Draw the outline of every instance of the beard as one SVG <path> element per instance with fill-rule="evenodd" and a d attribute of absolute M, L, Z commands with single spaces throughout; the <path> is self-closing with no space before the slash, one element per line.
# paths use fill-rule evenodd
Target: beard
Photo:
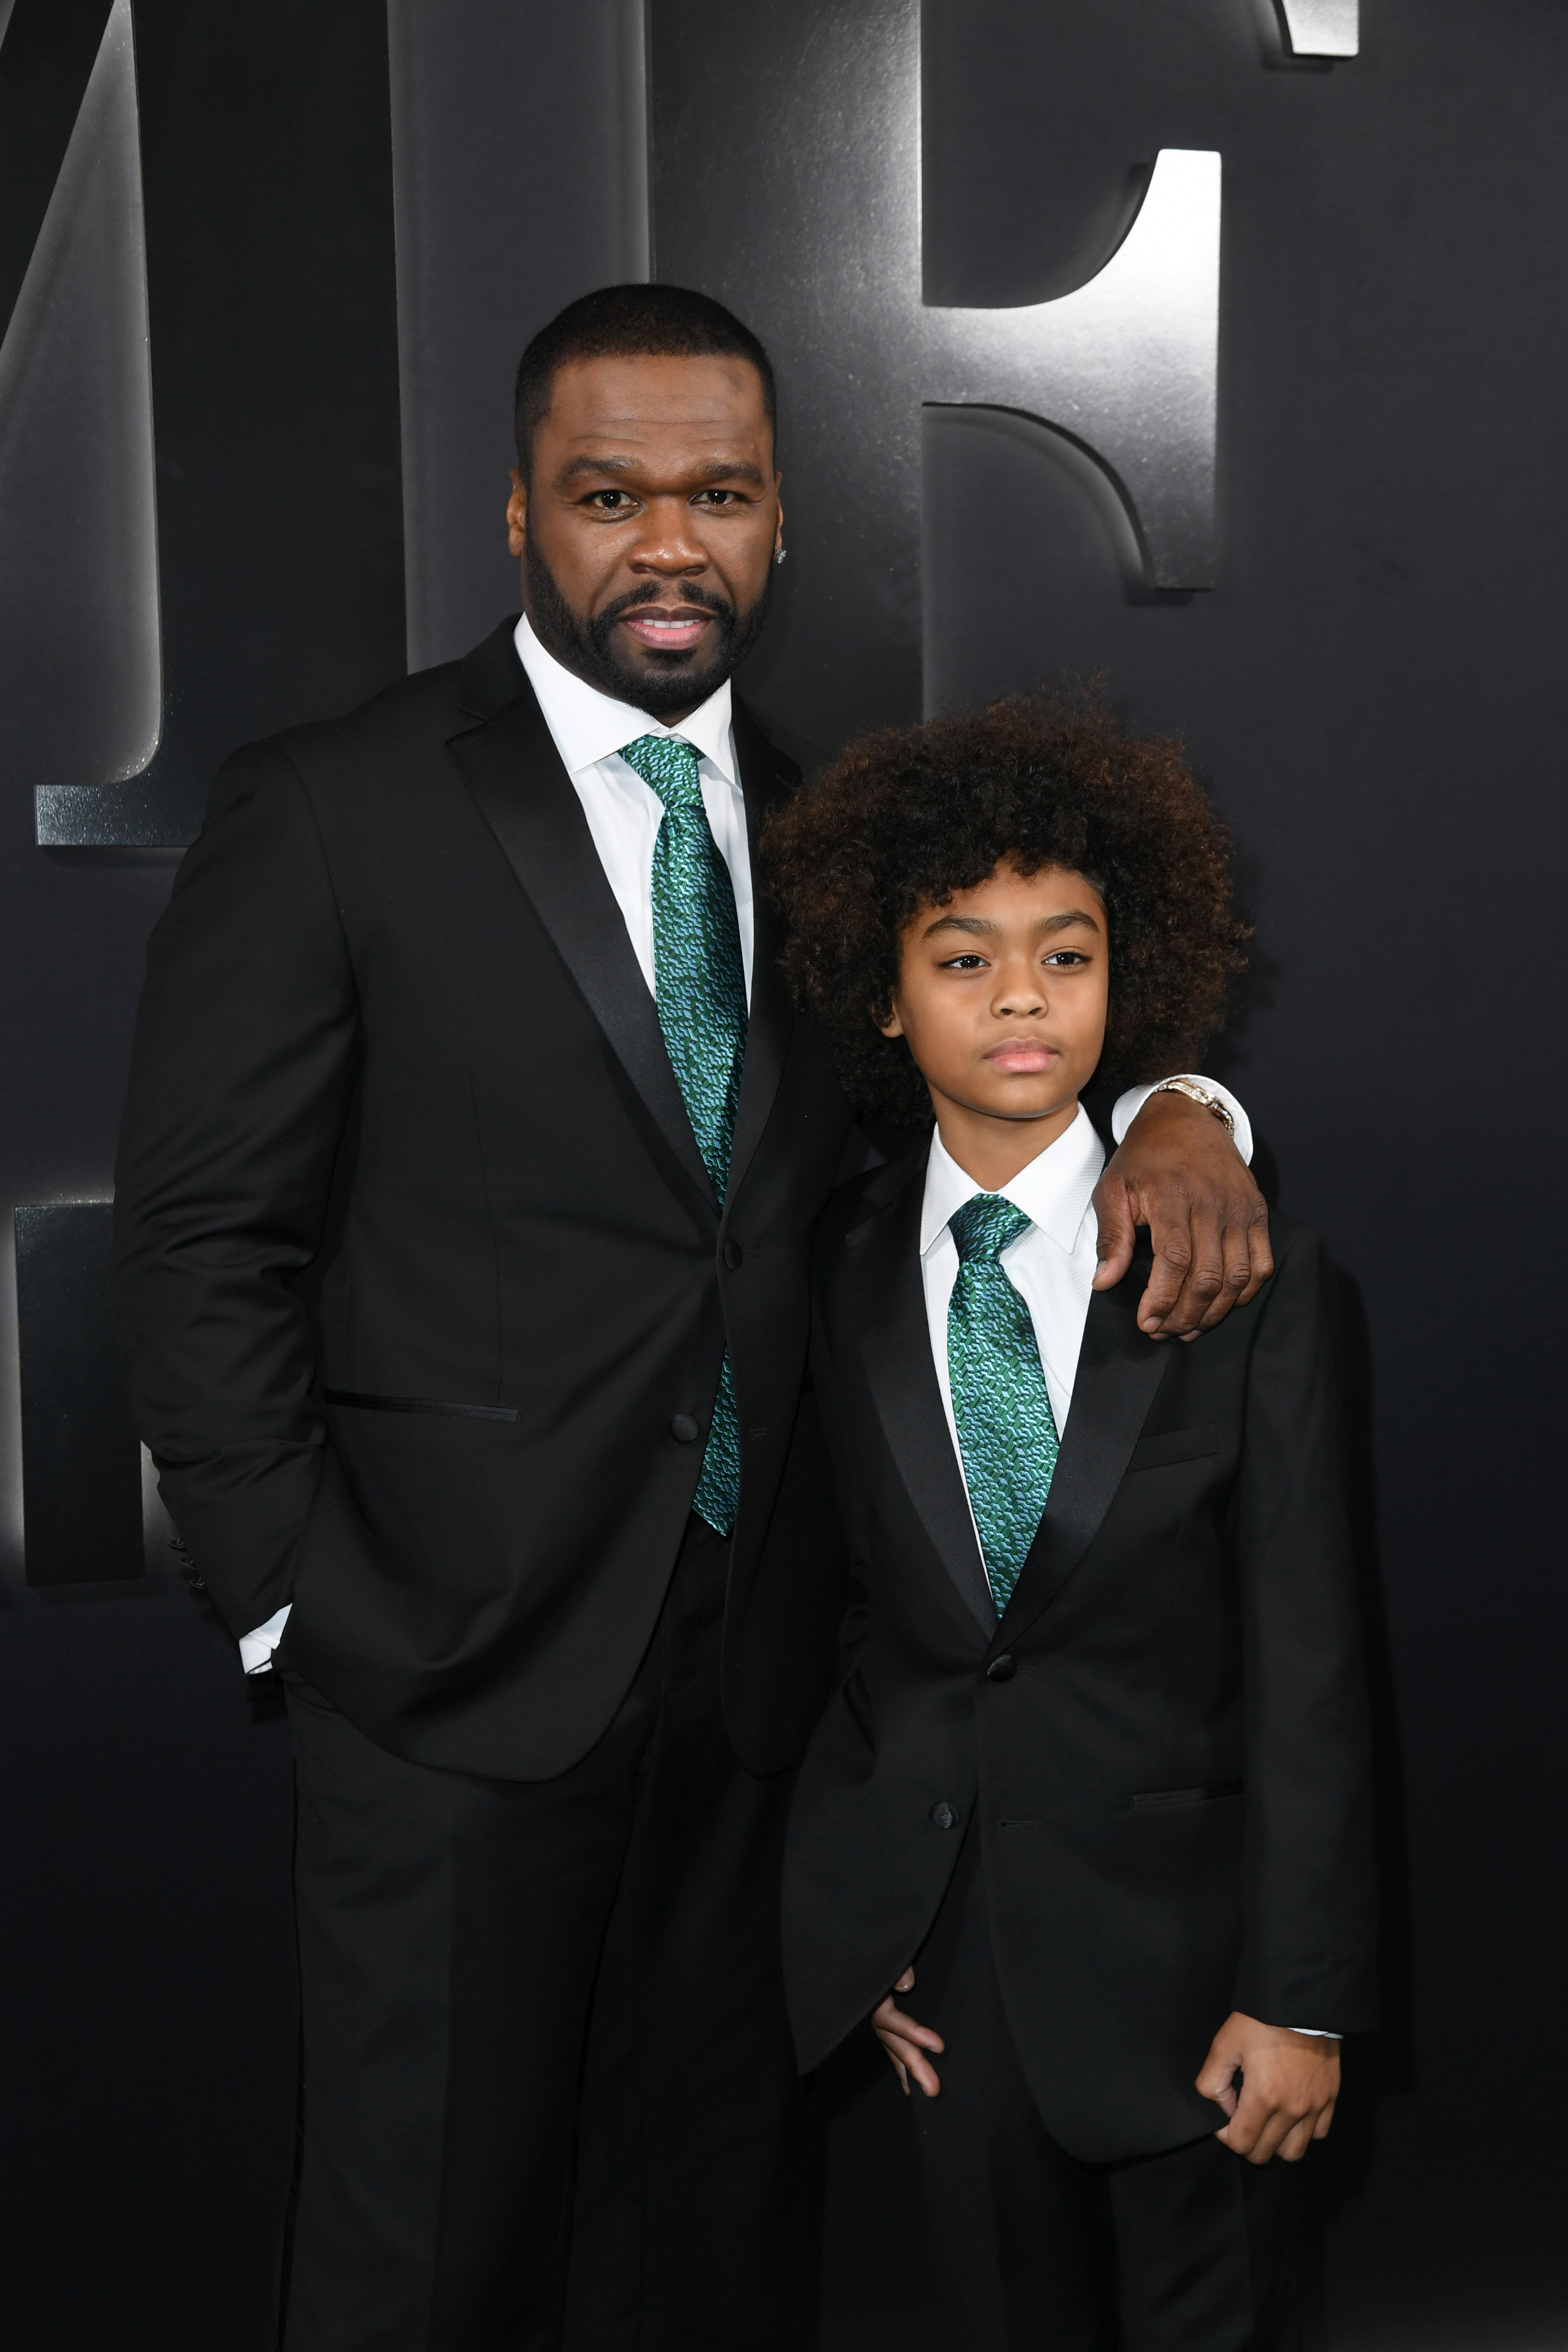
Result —
<path fill-rule="evenodd" d="M 662 720 L 694 709 L 721 686 L 756 643 L 765 622 L 773 585 L 771 564 L 759 600 L 743 614 L 726 598 L 688 583 L 679 583 L 679 601 L 713 615 L 715 624 L 704 648 L 663 652 L 651 647 L 637 666 L 618 656 L 618 622 L 626 613 L 660 601 L 660 584 L 652 582 L 616 599 L 588 622 L 573 613 L 531 535 L 525 539 L 524 562 L 531 624 L 541 643 L 563 666 L 605 694 Z"/>

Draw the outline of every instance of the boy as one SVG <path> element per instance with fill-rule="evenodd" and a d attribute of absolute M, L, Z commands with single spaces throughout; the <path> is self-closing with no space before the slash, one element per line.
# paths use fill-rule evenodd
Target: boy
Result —
<path fill-rule="evenodd" d="M 915 2104 L 931 2237 L 962 2352 L 1273 2352 L 1299 2342 L 1289 2167 L 1329 2127 L 1338 2084 L 1338 2036 L 1373 2023 L 1373 1907 L 1368 1749 L 1320 1243 L 1277 1220 L 1275 1273 L 1253 1301 L 1194 1347 L 1162 1347 L 1136 1328 L 1133 1284 L 1095 1294 L 1091 1194 L 1104 1150 L 1079 1097 L 1102 1061 L 1119 1076 L 1184 1066 L 1216 1021 L 1246 935 L 1231 911 L 1225 835 L 1173 743 L 1130 740 L 1098 709 L 1023 698 L 857 746 L 775 822 L 772 837 L 797 1001 L 833 1034 L 841 1075 L 867 1117 L 934 1126 L 929 1145 L 877 1171 L 834 1207 L 817 1253 L 814 1370 L 863 1593 L 849 1627 L 854 1662 L 808 1751 L 792 1819 L 785 1895 L 786 1973 L 800 2064 L 812 2068 L 868 2013 Z"/>

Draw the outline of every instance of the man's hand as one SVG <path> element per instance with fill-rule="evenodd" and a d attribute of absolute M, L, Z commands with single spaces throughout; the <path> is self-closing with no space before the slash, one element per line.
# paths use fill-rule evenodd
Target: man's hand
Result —
<path fill-rule="evenodd" d="M 1138 1325 L 1149 1337 L 1191 1337 L 1219 1323 L 1234 1306 L 1248 1302 L 1273 1269 L 1266 1204 L 1224 1125 L 1206 1109 L 1178 1093 L 1154 1094 L 1145 1102 L 1104 1171 L 1092 1199 L 1099 1223 L 1097 1290 L 1121 1281 L 1131 1263 L 1137 1225 L 1150 1227 L 1154 1269 L 1138 1309 Z"/>
<path fill-rule="evenodd" d="M 939 2095 L 940 2081 L 925 2053 L 942 2053 L 945 2046 L 942 2037 L 897 2009 L 893 1996 L 914 1989 L 915 1974 L 912 1966 L 903 1972 L 891 1992 L 876 2007 L 871 2021 L 908 2096 L 912 2077 L 928 2098 Z"/>
<path fill-rule="evenodd" d="M 1267 2025 L 1242 2013 L 1233 2011 L 1215 2038 L 1195 2087 L 1220 2106 L 1229 2120 L 1215 2135 L 1224 2145 L 1259 2166 L 1277 2154 L 1289 2163 L 1300 2158 L 1312 2140 L 1323 2138 L 1329 2131 L 1340 2087 L 1340 2046 L 1337 2041 Z M 1243 2078 L 1238 2094 L 1233 2079 L 1239 2069 Z"/>

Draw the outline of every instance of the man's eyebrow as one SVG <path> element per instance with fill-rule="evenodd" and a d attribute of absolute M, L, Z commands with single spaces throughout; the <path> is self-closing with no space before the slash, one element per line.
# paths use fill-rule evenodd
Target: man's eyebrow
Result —
<path fill-rule="evenodd" d="M 693 487 L 737 479 L 763 488 L 765 479 L 760 468 L 749 460 L 713 460 L 691 469 L 683 478 Z M 599 456 L 584 454 L 570 460 L 562 469 L 557 478 L 562 484 L 585 475 L 625 472 L 636 469 L 644 461 L 630 454 Z"/>

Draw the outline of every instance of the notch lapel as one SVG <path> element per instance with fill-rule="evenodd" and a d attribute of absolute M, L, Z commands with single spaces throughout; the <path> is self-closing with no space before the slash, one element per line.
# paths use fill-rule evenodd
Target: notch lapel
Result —
<path fill-rule="evenodd" d="M 480 718 L 481 724 L 449 740 L 447 748 L 537 917 L 560 954 L 639 1097 L 710 1215 L 719 1208 L 670 1064 L 654 1005 L 580 804 L 512 644 L 508 622 L 464 664 L 461 689 L 465 706 Z"/>
<path fill-rule="evenodd" d="M 1136 1313 L 1151 1261 L 1141 1254 L 1120 1285 L 1091 1295 L 1068 1417 L 1045 1511 L 1003 1620 L 997 1640 L 1012 1643 L 1052 1604 L 1083 1558 L 1111 1504 L 1163 1374 L 1173 1343 L 1152 1340 L 1138 1329 Z"/>
<path fill-rule="evenodd" d="M 919 1253 L 919 1236 L 925 1160 L 921 1154 L 891 1204 L 846 1238 L 846 1273 L 853 1265 L 847 1293 L 872 1397 L 897 1467 L 924 1527 L 966 1607 L 989 1639 L 997 1626 L 996 1610 L 982 1559 L 932 1360 Z"/>
<path fill-rule="evenodd" d="M 753 951 L 747 1041 L 730 1165 L 729 1197 L 735 1198 L 764 1129 L 778 1089 L 793 1022 L 793 1009 L 779 960 L 783 945 L 782 926 L 771 899 L 763 887 L 758 840 L 767 814 L 796 780 L 795 768 L 773 747 L 737 695 L 732 701 L 732 725 L 746 816 L 753 916 Z"/>

